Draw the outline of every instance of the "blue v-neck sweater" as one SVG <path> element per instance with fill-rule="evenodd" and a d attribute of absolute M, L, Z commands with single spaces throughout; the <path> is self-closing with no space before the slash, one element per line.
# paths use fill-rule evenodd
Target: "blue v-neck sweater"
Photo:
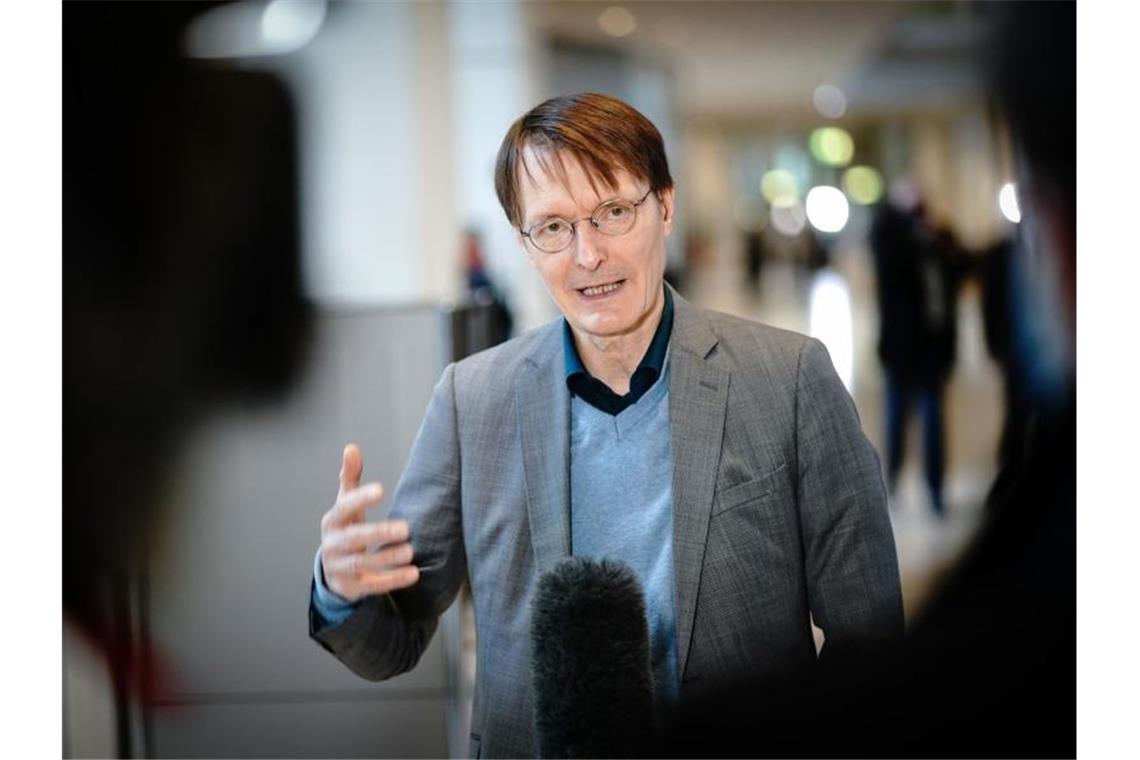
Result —
<path fill-rule="evenodd" d="M 660 707 L 675 703 L 678 691 L 673 556 L 672 504 L 672 477 L 673 473 L 668 400 L 668 358 L 663 371 L 651 388 L 638 401 L 614 416 L 574 396 L 571 401 L 571 545 L 574 556 L 617 559 L 631 566 L 645 591 L 650 637 L 651 661 Z"/>

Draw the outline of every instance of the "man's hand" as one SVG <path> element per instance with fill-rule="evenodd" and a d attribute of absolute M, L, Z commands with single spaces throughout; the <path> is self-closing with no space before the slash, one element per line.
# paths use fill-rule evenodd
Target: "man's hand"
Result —
<path fill-rule="evenodd" d="M 413 550 L 409 540 L 409 526 L 405 520 L 387 520 L 371 523 L 364 522 L 364 511 L 380 502 L 384 491 L 380 483 L 359 484 L 363 466 L 361 453 L 353 443 L 344 448 L 340 479 L 340 487 L 336 501 L 321 519 L 321 562 L 327 588 L 352 603 L 368 595 L 378 595 L 413 585 L 419 578 L 419 568 L 412 564 Z"/>

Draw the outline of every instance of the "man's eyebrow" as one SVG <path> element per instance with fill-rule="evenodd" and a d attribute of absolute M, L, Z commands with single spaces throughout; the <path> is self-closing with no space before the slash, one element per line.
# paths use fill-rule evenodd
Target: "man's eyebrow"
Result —
<path fill-rule="evenodd" d="M 557 202 L 550 205 L 550 207 L 538 206 L 534 212 L 525 216 L 524 221 L 530 220 L 533 223 L 556 217 L 563 218 L 569 218 L 575 215 L 557 210 L 561 204 Z"/>
<path fill-rule="evenodd" d="M 538 223 L 554 218 L 559 218 L 568 220 L 573 219 L 580 218 L 576 210 L 572 213 L 565 213 L 558 211 L 545 209 L 540 206 L 538 211 L 534 214 L 523 216 L 524 230 Z M 605 205 L 616 201 L 623 200 L 622 196 L 615 191 L 608 197 L 601 198 L 591 209 L 591 213 Z"/>

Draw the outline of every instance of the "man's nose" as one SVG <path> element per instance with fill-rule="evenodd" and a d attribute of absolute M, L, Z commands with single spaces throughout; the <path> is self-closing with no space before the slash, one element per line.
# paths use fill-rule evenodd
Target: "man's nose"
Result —
<path fill-rule="evenodd" d="M 573 247 L 576 266 L 592 271 L 597 269 L 607 258 L 601 241 L 602 235 L 589 220 L 583 220 L 577 227 Z"/>

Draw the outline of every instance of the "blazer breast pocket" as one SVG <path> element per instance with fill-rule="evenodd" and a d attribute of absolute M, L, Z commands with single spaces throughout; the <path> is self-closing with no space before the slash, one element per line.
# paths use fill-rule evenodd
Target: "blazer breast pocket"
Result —
<path fill-rule="evenodd" d="M 783 463 L 773 471 L 752 480 L 732 486 L 717 493 L 714 504 L 712 516 L 718 515 L 743 505 L 765 498 L 780 489 L 787 464 Z"/>

